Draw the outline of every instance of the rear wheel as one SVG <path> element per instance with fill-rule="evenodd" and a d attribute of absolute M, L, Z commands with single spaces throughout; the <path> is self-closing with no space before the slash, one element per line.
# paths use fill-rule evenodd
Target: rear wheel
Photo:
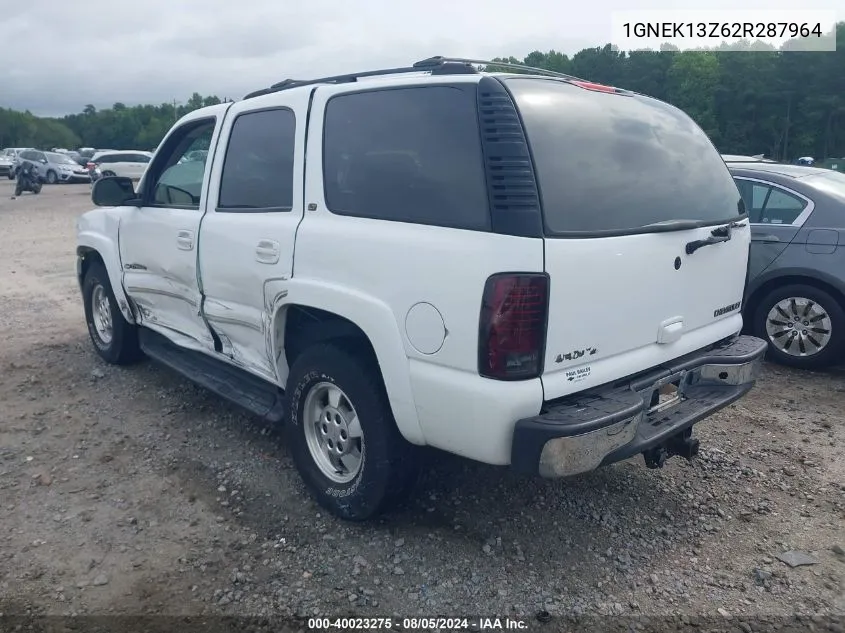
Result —
<path fill-rule="evenodd" d="M 755 334 L 769 343 L 768 357 L 782 364 L 800 368 L 813 369 L 825 367 L 839 360 L 845 345 L 845 312 L 839 301 L 828 293 L 812 286 L 801 284 L 792 284 L 772 291 L 762 298 L 757 307 L 754 318 Z"/>
<path fill-rule="evenodd" d="M 335 515 L 345 520 L 362 521 L 376 516 L 404 498 L 415 482 L 417 470 L 414 447 L 401 436 L 396 425 L 377 368 L 357 355 L 332 345 L 320 344 L 304 351 L 293 364 L 288 380 L 289 410 L 286 432 L 293 459 L 302 478 L 319 504 Z"/>
<path fill-rule="evenodd" d="M 122 365 L 134 362 L 141 356 L 138 339 L 137 327 L 125 320 L 117 305 L 105 267 L 99 260 L 91 263 L 83 281 L 82 290 L 86 321 L 91 339 L 98 354 L 108 363 Z"/>
<path fill-rule="evenodd" d="M 110 177 L 115 176 L 115 173 L 113 171 L 107 170 L 102 172 L 102 177 Z"/>

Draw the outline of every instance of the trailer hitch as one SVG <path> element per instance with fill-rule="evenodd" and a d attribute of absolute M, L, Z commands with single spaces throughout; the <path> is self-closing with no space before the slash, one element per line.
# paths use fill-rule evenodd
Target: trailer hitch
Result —
<path fill-rule="evenodd" d="M 676 435 L 671 437 L 662 444 L 649 449 L 643 452 L 645 464 L 648 468 L 662 468 L 669 457 L 676 456 L 683 457 L 689 461 L 699 453 L 699 439 L 692 437 L 692 427 Z"/>

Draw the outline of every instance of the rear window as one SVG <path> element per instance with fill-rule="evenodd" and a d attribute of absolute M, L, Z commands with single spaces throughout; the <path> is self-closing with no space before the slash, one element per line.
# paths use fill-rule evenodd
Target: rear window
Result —
<path fill-rule="evenodd" d="M 550 234 L 621 234 L 648 231 L 647 225 L 676 220 L 690 220 L 710 225 L 733 220 L 746 213 L 738 190 L 724 162 L 704 132 L 680 110 L 654 99 L 590 91 L 561 81 L 515 77 L 506 80 L 522 116 L 533 157 L 543 206 L 546 229 Z"/>

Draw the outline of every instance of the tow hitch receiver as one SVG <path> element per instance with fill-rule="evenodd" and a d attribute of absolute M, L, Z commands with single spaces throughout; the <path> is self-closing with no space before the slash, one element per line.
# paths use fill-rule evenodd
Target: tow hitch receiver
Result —
<path fill-rule="evenodd" d="M 676 456 L 680 456 L 690 460 L 699 453 L 699 439 L 692 437 L 692 426 L 684 431 L 668 439 L 665 443 L 647 450 L 643 454 L 645 465 L 649 468 L 662 468 L 669 457 Z"/>

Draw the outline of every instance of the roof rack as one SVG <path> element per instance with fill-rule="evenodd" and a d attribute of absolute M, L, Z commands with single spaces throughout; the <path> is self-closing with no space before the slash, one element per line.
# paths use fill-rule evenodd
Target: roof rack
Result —
<path fill-rule="evenodd" d="M 414 63 L 414 67 L 422 69 L 426 69 L 430 66 L 434 66 L 445 63 L 464 64 L 472 66 L 480 65 L 483 66 L 490 66 L 515 70 L 528 70 L 535 74 L 577 81 L 584 81 L 583 79 L 570 75 L 542 68 L 515 63 L 485 60 L 479 60 L 463 58 L 456 58 L 437 56 Z"/>
<path fill-rule="evenodd" d="M 297 87 L 326 83 L 333 84 L 353 83 L 362 78 L 396 74 L 428 72 L 433 75 L 464 74 L 475 74 L 480 71 L 475 66 L 492 66 L 517 70 L 529 70 L 536 74 L 572 80 L 582 81 L 576 77 L 554 71 L 513 63 L 436 56 L 416 62 L 410 66 L 366 71 L 306 80 L 286 79 L 269 87 L 252 92 L 246 95 L 243 99 L 248 99 Z"/>

